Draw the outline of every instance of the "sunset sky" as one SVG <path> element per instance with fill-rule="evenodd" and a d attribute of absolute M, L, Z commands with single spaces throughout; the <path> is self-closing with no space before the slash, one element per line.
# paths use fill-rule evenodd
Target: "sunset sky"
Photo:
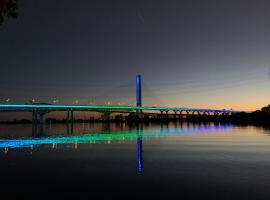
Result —
<path fill-rule="evenodd" d="M 270 57 L 270 15 L 269 11 L 270 1 L 262 0 L 162 0 L 98 0 L 94 1 L 84 0 L 76 1 L 72 0 L 51 0 L 45 1 L 27 0 L 19 0 L 19 15 L 17 19 L 6 19 L 0 30 L 0 64 L 1 68 L 0 91 L 0 102 L 4 103 L 9 97 L 11 103 L 24 103 L 31 99 L 35 99 L 39 102 L 51 102 L 58 99 L 59 103 L 74 104 L 135 104 L 135 74 L 141 74 L 143 81 L 143 105 L 153 105 L 205 108 L 211 108 L 245 110 L 255 110 L 269 104 L 270 95 L 269 91 L 270 81 L 269 77 Z"/>

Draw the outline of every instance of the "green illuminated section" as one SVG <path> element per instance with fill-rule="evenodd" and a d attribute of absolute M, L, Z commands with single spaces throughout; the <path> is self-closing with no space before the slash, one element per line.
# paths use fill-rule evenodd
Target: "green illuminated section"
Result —
<path fill-rule="evenodd" d="M 40 104 L 34 104 L 36 105 L 30 104 L 0 104 L 0 108 L 11 109 L 21 109 L 26 110 L 39 109 L 58 110 L 56 109 L 63 110 L 67 109 L 80 110 L 112 110 L 110 111 L 119 110 L 117 111 L 122 110 L 132 111 L 136 110 L 157 111 L 164 111 L 168 110 L 175 111 L 196 111 L 217 112 L 239 112 L 241 111 L 229 110 L 225 110 L 205 109 L 192 108 L 172 107 L 150 107 L 140 106 L 142 107 L 134 106 L 122 106 L 94 105 L 60 105 Z"/>
<path fill-rule="evenodd" d="M 218 133 L 219 131 L 224 132 L 224 130 L 230 129 L 233 127 L 229 125 L 222 125 L 218 126 L 194 127 L 171 128 L 165 129 L 143 130 L 136 130 L 121 132 L 108 133 L 96 134 L 86 134 L 74 136 L 48 137 L 32 138 L 10 139 L 0 139 L 0 148 L 19 148 L 49 144 L 86 144 L 94 142 L 92 141 L 119 140 L 133 140 L 139 138 L 162 137 L 161 136 L 194 134 L 199 133 L 201 134 L 206 133 Z"/>

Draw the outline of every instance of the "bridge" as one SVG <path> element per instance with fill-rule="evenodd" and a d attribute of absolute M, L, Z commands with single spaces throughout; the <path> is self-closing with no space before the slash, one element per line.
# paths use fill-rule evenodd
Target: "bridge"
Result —
<path fill-rule="evenodd" d="M 175 114 L 191 114 L 189 113 L 196 114 L 208 114 L 206 115 L 215 114 L 227 114 L 238 113 L 242 111 L 219 109 L 208 109 L 194 108 L 172 107 L 157 107 L 135 106 L 119 106 L 109 105 L 111 106 L 105 105 L 58 105 L 52 104 L 54 105 L 48 104 L 0 104 L 0 112 L 31 112 L 46 113 L 56 111 L 72 111 L 70 112 L 79 111 L 93 111 L 98 112 L 123 113 L 127 113 L 139 111 L 158 111 L 162 114 L 171 112 Z"/>
<path fill-rule="evenodd" d="M 33 124 L 38 124 L 36 123 L 45 124 L 46 114 L 50 112 L 61 111 L 67 112 L 67 122 L 73 122 L 74 118 L 74 112 L 79 111 L 88 111 L 99 112 L 103 114 L 103 118 L 107 120 L 110 119 L 111 113 L 129 113 L 136 114 L 137 117 L 141 118 L 145 115 L 153 114 L 167 115 L 172 114 L 176 116 L 187 115 L 229 115 L 233 113 L 239 113 L 240 111 L 233 110 L 219 109 L 192 108 L 178 107 L 160 107 L 142 106 L 141 87 L 141 76 L 137 74 L 136 79 L 136 106 L 125 106 L 103 105 L 70 105 L 48 104 L 45 103 L 41 104 L 0 104 L 0 112 L 32 112 L 32 120 Z"/>

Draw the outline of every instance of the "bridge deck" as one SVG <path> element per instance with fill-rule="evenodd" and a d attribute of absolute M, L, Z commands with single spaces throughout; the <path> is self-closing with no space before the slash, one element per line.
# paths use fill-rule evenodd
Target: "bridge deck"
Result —
<path fill-rule="evenodd" d="M 124 111 L 134 111 L 138 110 L 149 111 L 185 111 L 194 112 L 192 111 L 199 112 L 206 112 L 221 113 L 219 112 L 226 113 L 237 113 L 242 112 L 236 110 L 214 109 L 193 108 L 173 107 L 151 107 L 143 106 L 139 107 L 135 106 L 125 106 L 103 105 L 60 105 L 52 104 L 54 105 L 46 104 L 0 104 L 0 112 L 15 111 L 13 112 L 22 111 L 30 111 L 30 112 L 36 109 L 40 110 L 51 111 L 65 111 L 69 110 L 78 111 L 111 111 L 109 112 L 115 111 L 119 112 Z"/>

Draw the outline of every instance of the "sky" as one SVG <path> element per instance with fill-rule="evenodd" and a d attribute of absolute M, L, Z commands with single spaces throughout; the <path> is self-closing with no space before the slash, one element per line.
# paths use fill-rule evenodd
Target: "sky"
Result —
<path fill-rule="evenodd" d="M 142 74 L 143 105 L 156 106 L 170 106 L 246 110 L 255 110 L 269 104 L 270 95 L 268 92 L 270 84 L 269 74 L 270 62 L 270 1 L 264 0 L 124 0 L 49 0 L 45 1 L 35 0 L 20 0 L 18 3 L 19 15 L 17 19 L 6 19 L 0 29 L 0 67 L 1 71 L 0 86 L 0 102 L 4 104 L 8 98 L 11 103 L 24 103 L 32 99 L 41 102 L 51 103 L 55 100 L 62 104 L 108 104 L 135 105 L 135 74 Z"/>

